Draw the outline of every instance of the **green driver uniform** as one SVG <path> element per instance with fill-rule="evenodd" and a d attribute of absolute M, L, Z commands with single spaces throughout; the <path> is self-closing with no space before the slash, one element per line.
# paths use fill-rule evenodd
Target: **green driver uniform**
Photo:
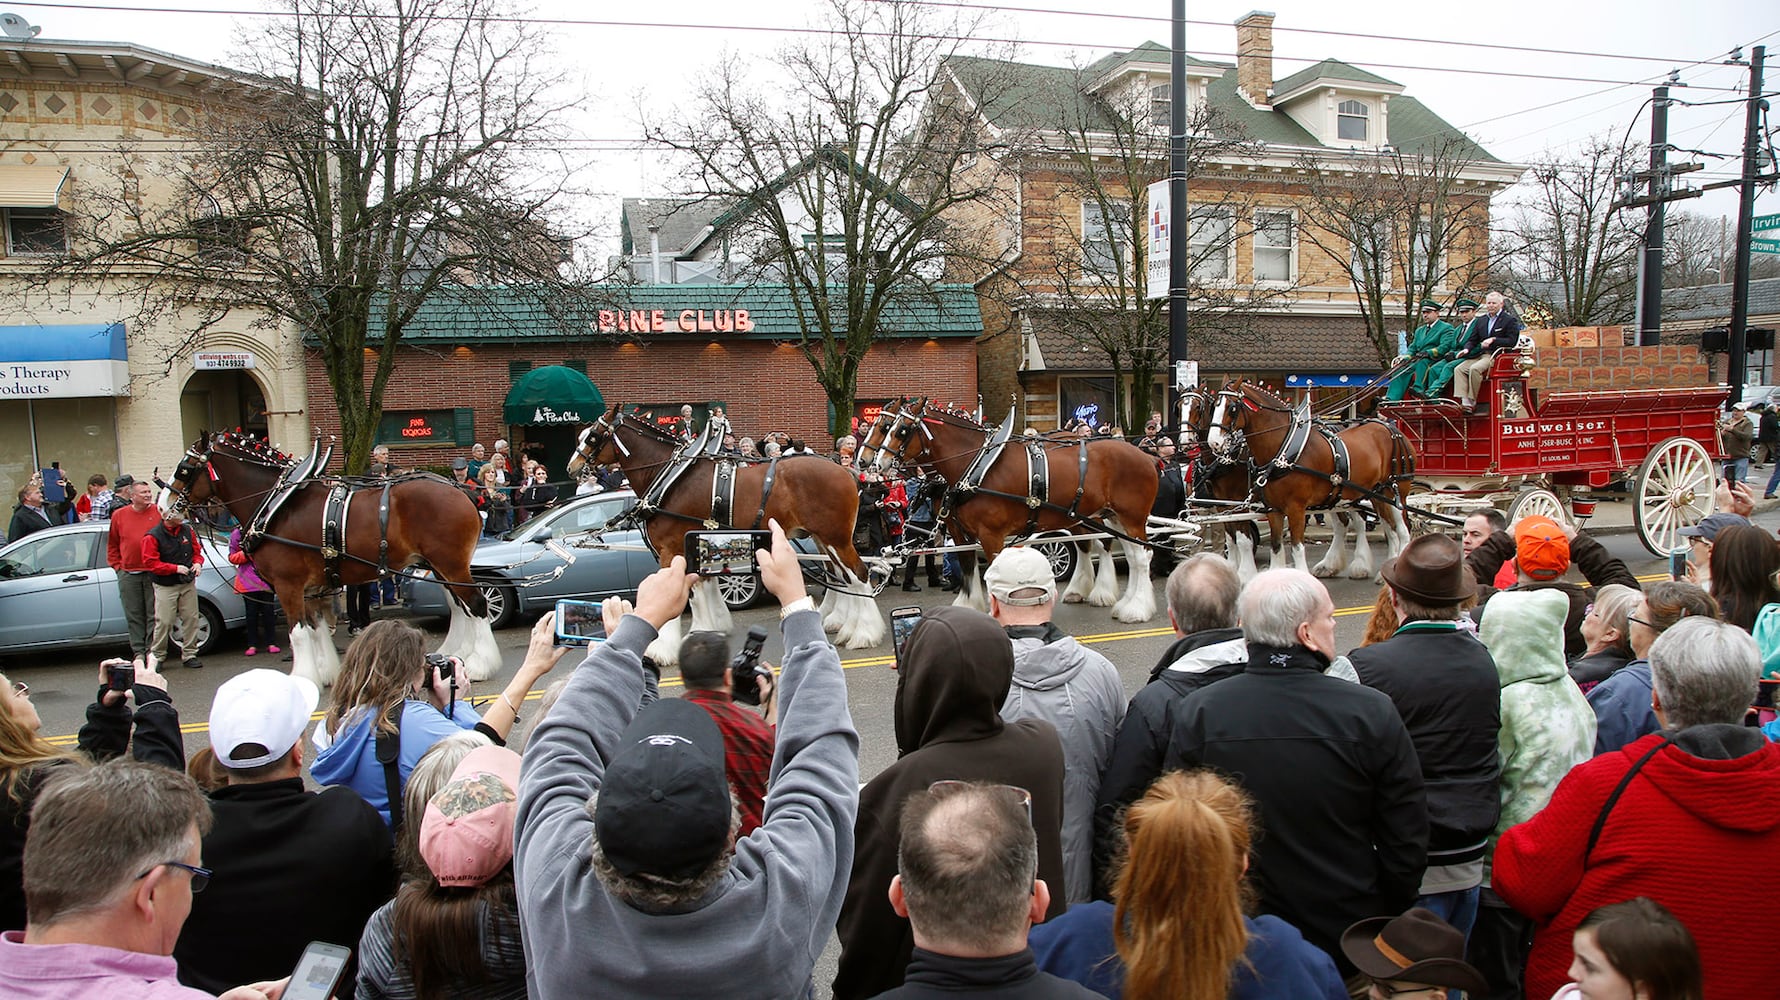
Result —
<path fill-rule="evenodd" d="M 1449 326 L 1451 334 L 1441 349 L 1440 359 L 1430 366 L 1422 384 L 1416 388 L 1425 398 L 1434 398 L 1444 393 L 1451 384 L 1453 371 L 1461 361 L 1454 357 L 1465 342 L 1479 304 L 1468 298 L 1460 298 L 1456 304 L 1459 311 L 1459 323 L 1455 326 Z"/>
<path fill-rule="evenodd" d="M 1428 396 L 1428 381 L 1432 368 L 1443 359 L 1449 359 L 1458 347 L 1457 332 L 1451 325 L 1439 319 L 1440 305 L 1432 300 L 1423 300 L 1422 305 L 1422 317 L 1429 321 L 1414 331 L 1409 344 L 1410 355 L 1414 360 L 1411 366 L 1392 378 L 1385 399 L 1393 402 L 1402 398 L 1411 391 L 1417 396 Z"/>

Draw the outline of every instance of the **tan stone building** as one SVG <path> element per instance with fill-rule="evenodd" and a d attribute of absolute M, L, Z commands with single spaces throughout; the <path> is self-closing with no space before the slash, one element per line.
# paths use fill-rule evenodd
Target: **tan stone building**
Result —
<path fill-rule="evenodd" d="M 44 262 L 68 248 L 70 213 L 84 211 L 83 192 L 125 185 L 128 205 L 164 205 L 181 196 L 177 151 L 201 139 L 203 106 L 252 95 L 254 83 L 236 71 L 124 43 L 5 38 L 0 42 L 0 303 L 0 496 L 8 497 L 36 470 L 58 462 L 78 491 L 92 473 L 148 475 L 157 465 L 166 475 L 200 428 L 244 427 L 291 448 L 304 445 L 309 434 L 301 341 L 294 329 L 265 328 L 256 314 L 233 310 L 220 322 L 201 329 L 196 308 L 152 309 L 127 273 L 44 281 Z M 122 149 L 141 154 L 135 169 L 123 169 Z M 105 220 L 114 232 L 128 231 L 129 218 Z"/>
<path fill-rule="evenodd" d="M 1193 311 L 1189 346 L 1203 381 L 1241 374 L 1291 386 L 1359 381 L 1380 371 L 1381 351 L 1367 334 L 1353 272 L 1375 267 L 1386 316 L 1401 324 L 1409 268 L 1438 277 L 1430 292 L 1450 305 L 1480 270 L 1487 247 L 1489 196 L 1516 181 L 1521 169 L 1496 159 L 1389 79 L 1330 58 L 1278 80 L 1272 72 L 1272 14 L 1253 13 L 1237 22 L 1238 60 L 1233 64 L 1188 58 L 1185 81 L 1193 146 L 1188 170 Z M 1013 396 L 1026 424 L 1048 429 L 1081 417 L 1107 423 L 1116 381 L 1133 393 L 1131 355 L 1149 351 L 1152 409 L 1160 409 L 1167 326 L 1165 298 L 1150 300 L 1145 287 L 1166 287 L 1166 263 L 1145 273 L 1146 186 L 1165 179 L 1171 74 L 1168 49 L 1148 43 L 1078 70 L 976 59 L 953 59 L 946 68 L 948 95 L 976 111 L 983 154 L 966 169 L 1000 172 L 1011 210 L 999 218 L 988 204 L 954 222 L 993 232 L 1003 245 L 999 267 L 980 277 L 985 330 L 979 349 L 979 384 L 992 414 Z M 1337 229 L 1329 206 L 1337 177 L 1359 178 L 1434 160 L 1452 173 L 1440 181 L 1446 211 L 1465 223 L 1441 228 L 1434 266 L 1423 267 L 1431 228 L 1420 218 L 1352 215 Z"/>

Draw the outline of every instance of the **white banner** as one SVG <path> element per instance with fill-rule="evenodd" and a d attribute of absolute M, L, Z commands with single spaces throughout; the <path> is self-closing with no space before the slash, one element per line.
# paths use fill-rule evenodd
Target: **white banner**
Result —
<path fill-rule="evenodd" d="M 1170 291 L 1171 241 L 1170 237 L 1171 215 L 1171 181 L 1164 180 L 1148 185 L 1148 236 L 1146 262 L 1146 299 L 1167 298 Z"/>
<path fill-rule="evenodd" d="M 128 363 L 121 360 L 81 360 L 77 361 L 44 361 L 0 363 L 0 398 L 11 399 L 73 398 L 107 396 L 126 396 L 130 395 Z"/>
<path fill-rule="evenodd" d="M 246 351 L 202 351 L 194 354 L 194 369 L 199 370 L 237 370 L 252 369 L 256 367 L 256 360 L 253 353 Z"/>

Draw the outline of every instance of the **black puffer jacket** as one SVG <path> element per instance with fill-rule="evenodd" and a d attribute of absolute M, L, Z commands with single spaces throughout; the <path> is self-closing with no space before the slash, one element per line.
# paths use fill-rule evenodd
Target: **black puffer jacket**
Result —
<path fill-rule="evenodd" d="M 1179 638 L 1166 652 L 1151 671 L 1148 683 L 1132 699 L 1117 734 L 1101 780 L 1095 814 L 1095 864 L 1096 898 L 1110 899 L 1110 870 L 1121 848 L 1120 814 L 1129 803 L 1142 796 L 1162 772 L 1176 707 L 1189 695 L 1207 685 L 1242 672 L 1247 662 L 1247 649 L 1240 628 L 1206 630 Z"/>
<path fill-rule="evenodd" d="M 1426 791 L 1430 827 L 1428 867 L 1454 865 L 1481 859 L 1500 812 L 1500 680 L 1489 650 L 1473 635 L 1450 622 L 1409 622 L 1388 640 L 1353 650 L 1348 656 L 1363 684 L 1389 695 L 1406 727 L 1417 754 Z"/>

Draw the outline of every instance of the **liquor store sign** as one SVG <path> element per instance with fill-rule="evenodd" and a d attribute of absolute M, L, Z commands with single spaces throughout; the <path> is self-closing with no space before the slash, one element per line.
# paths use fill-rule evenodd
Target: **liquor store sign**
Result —
<path fill-rule="evenodd" d="M 462 439 L 470 421 L 456 409 L 439 409 L 435 410 L 391 410 L 383 412 L 375 438 L 377 444 L 424 446 L 462 447 L 470 443 Z"/>

